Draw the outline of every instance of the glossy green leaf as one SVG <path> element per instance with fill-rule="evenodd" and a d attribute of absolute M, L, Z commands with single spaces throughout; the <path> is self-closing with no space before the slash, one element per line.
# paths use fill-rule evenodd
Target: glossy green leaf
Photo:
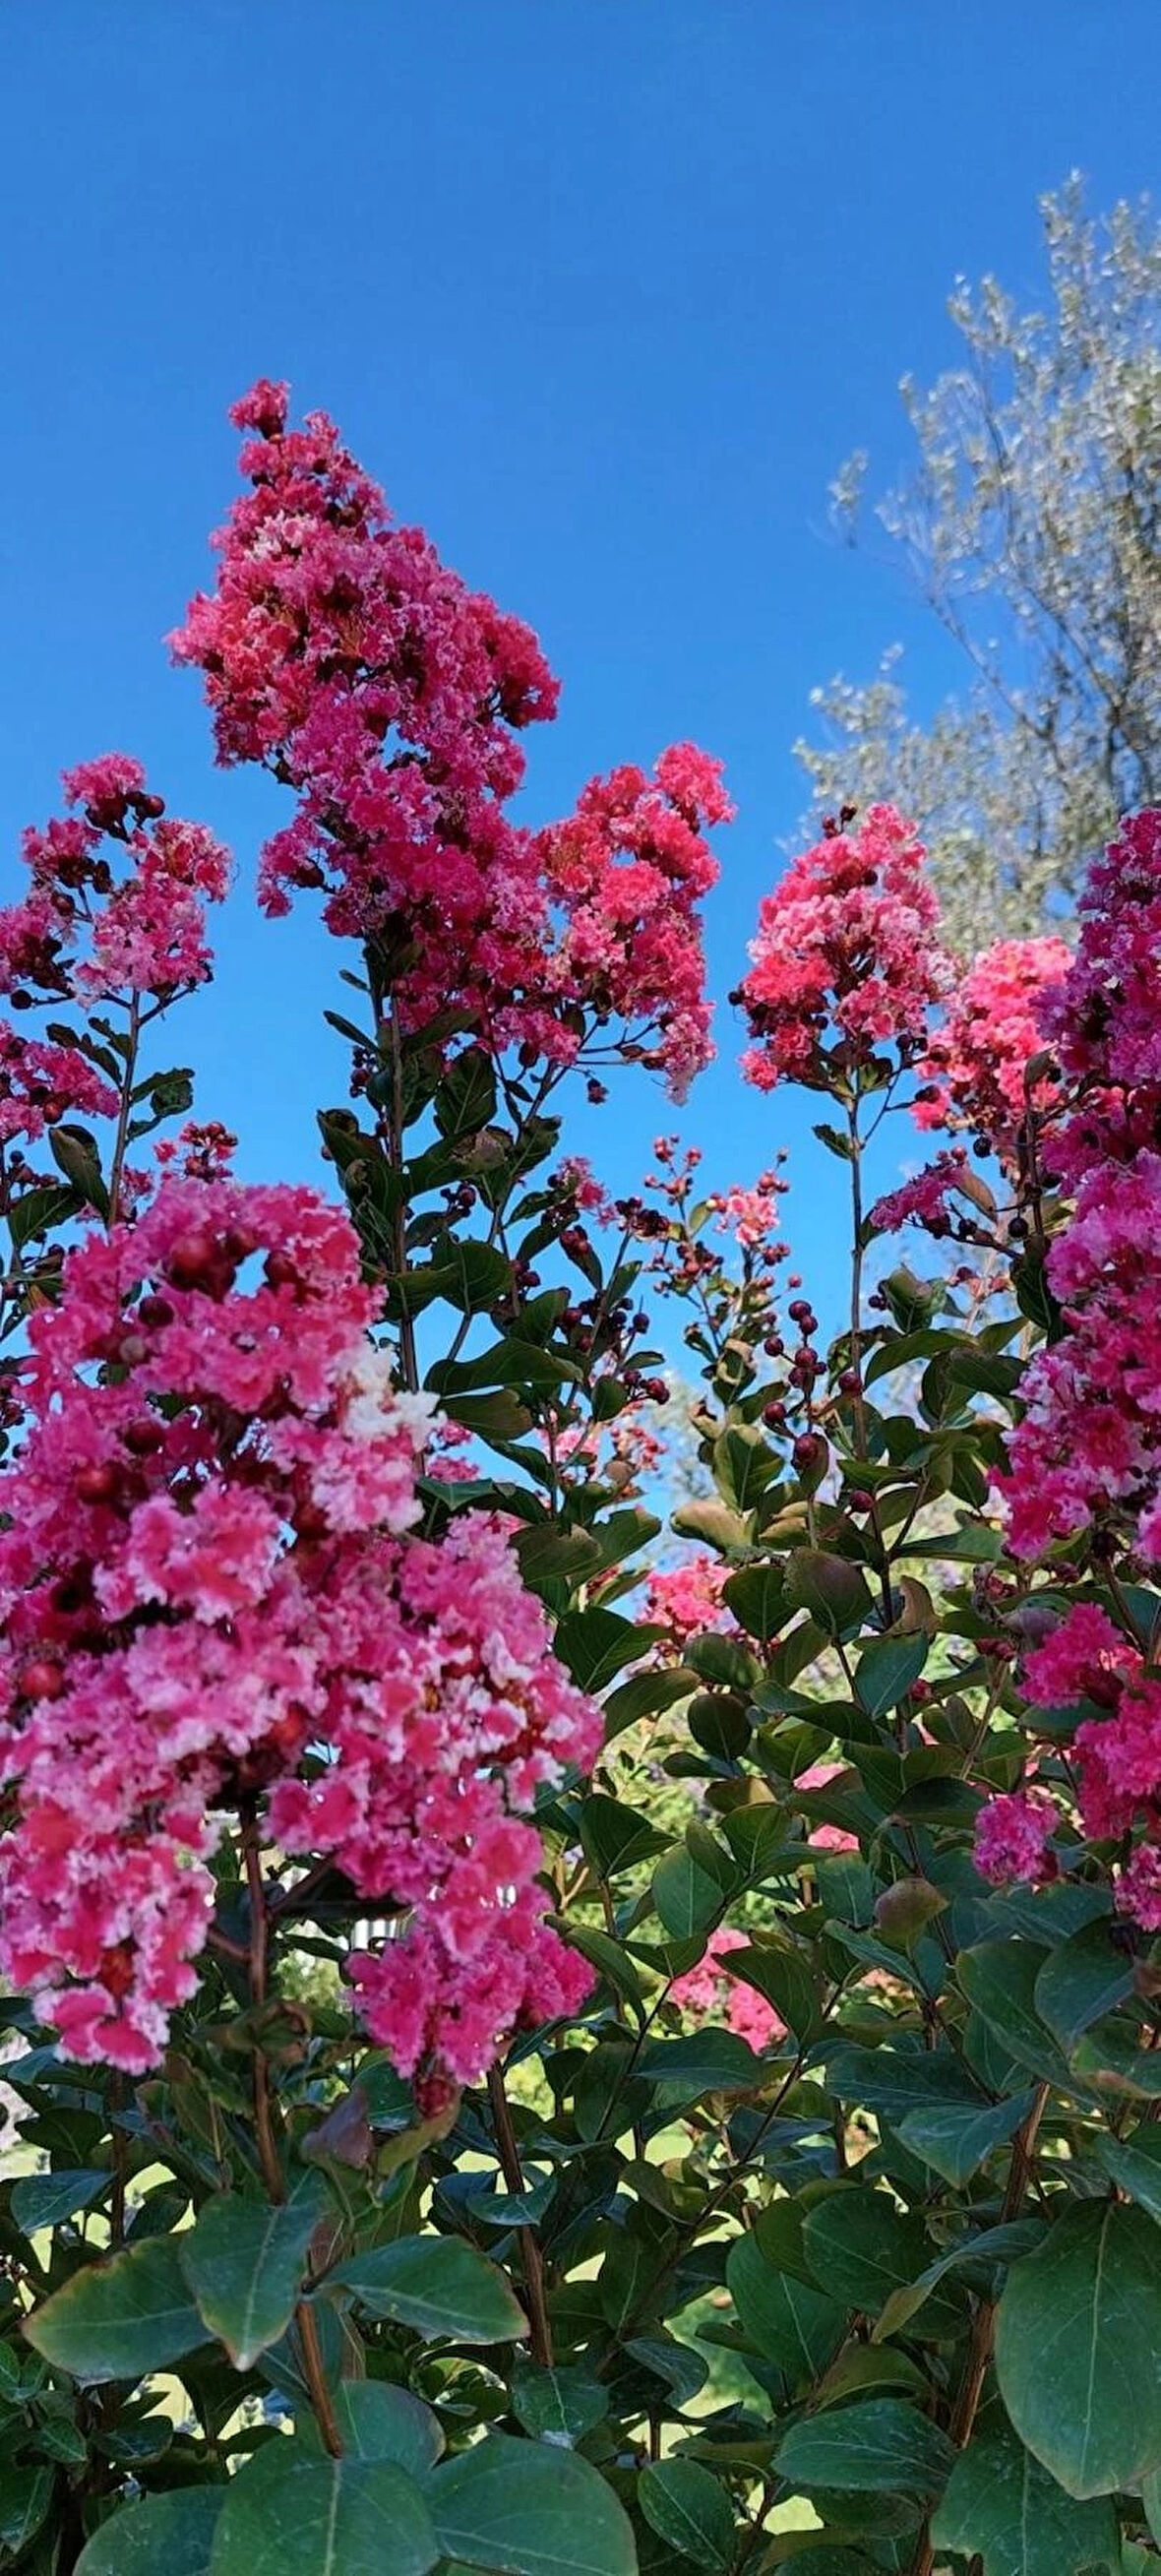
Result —
<path fill-rule="evenodd" d="M 779 2475 L 792 2487 L 933 2495 L 941 2490 L 955 2457 L 951 2443 L 938 2427 L 905 2400 L 886 2398 L 862 2401 L 801 2420 L 782 2437 L 774 2456 Z"/>
<path fill-rule="evenodd" d="M 426 2234 L 402 2239 L 350 2258 L 333 2277 L 351 2292 L 368 2315 L 406 2325 L 426 2340 L 443 2339 L 482 2345 L 522 2338 L 528 2331 L 527 2321 L 502 2271 L 461 2239 Z"/>
<path fill-rule="evenodd" d="M 102 2524 L 76 2561 L 76 2576 L 210 2576 L 212 2547 L 226 2492 L 224 2485 L 185 2488 L 171 2493 L 154 2495 L 123 2508 Z"/>
<path fill-rule="evenodd" d="M 718 2576 L 728 2576 L 736 2545 L 735 2515 L 726 2490 L 708 2469 L 691 2460 L 675 2458 L 648 2465 L 640 2474 L 637 2493 L 641 2512 L 653 2530 L 677 2552 Z"/>
<path fill-rule="evenodd" d="M 1034 1997 L 1036 2011 L 1068 2056 L 1090 2026 L 1112 2011 L 1134 1991 L 1133 1962 L 1114 1942 L 1109 1925 L 1100 1921 L 1087 1925 L 1050 1952 L 1035 1978 Z"/>
<path fill-rule="evenodd" d="M 206 2341 L 206 2328 L 191 2297 L 174 2237 L 147 2238 L 106 2262 L 83 2266 L 28 2319 L 24 2332 L 44 2359 L 87 2384 L 140 2377 L 174 2362 Z"/>
<path fill-rule="evenodd" d="M 995 2364 L 1004 2403 L 1019 2437 L 1071 2496 L 1083 2500 L 1134 2485 L 1161 2464 L 1161 2233 L 1142 2209 L 1111 2202 L 1073 2207 L 1055 2222 L 1039 2250 L 1013 2265 L 998 2309 Z"/>
<path fill-rule="evenodd" d="M 13 2184 L 10 2203 L 11 2213 L 16 2225 L 28 2234 L 58 2225 L 88 2208 L 111 2184 L 109 2171 L 92 2168 L 60 2168 L 41 2174 L 26 2175 Z"/>
<path fill-rule="evenodd" d="M 743 2330 L 757 2351 L 781 2369 L 793 2391 L 823 2371 L 841 2341 L 846 2325 L 846 2310 L 824 2292 L 783 2269 L 765 2248 L 757 2232 L 749 2231 L 730 2245 L 726 2268 L 727 2285 Z"/>
<path fill-rule="evenodd" d="M 493 2434 L 434 2471 L 425 2491 L 443 2552 L 471 2567 L 505 2571 L 505 2576 L 637 2576 L 637 2560 L 631 2525 L 618 2500 L 596 2469 L 576 2454 L 553 2445 Z"/>
<path fill-rule="evenodd" d="M 257 2451 L 230 2482 L 214 2536 L 209 2576 L 375 2576 L 381 2568 L 396 2576 L 426 2576 L 441 2555 L 428 2505 L 418 2485 L 391 2461 L 317 2457 L 297 2441 L 276 2436 Z"/>
<path fill-rule="evenodd" d="M 183 2271 L 205 2326 L 225 2345 L 238 2369 L 249 2369 L 260 2352 L 278 2340 L 289 2324 L 299 2293 L 308 2249 L 329 2205 L 322 2179 L 312 2176 L 303 2181 L 288 2202 L 278 2207 L 247 2200 L 234 2193 L 216 2195 L 203 2204 L 193 2228 L 177 2237 Z"/>
<path fill-rule="evenodd" d="M 444 2434 L 434 2410 L 403 2387 L 384 2381 L 342 2379 L 330 2388 L 331 2402 L 345 2457 L 391 2461 L 419 2481 L 444 2453 Z M 304 2407 L 297 2421 L 297 2439 L 307 2450 L 320 2455 L 324 2448 L 319 2426 Z"/>
<path fill-rule="evenodd" d="M 912 2110 L 899 2123 L 898 2135 L 906 2145 L 955 2189 L 961 2189 L 996 2150 L 1007 2142 L 1032 2109 L 1036 2094 L 1031 2090 L 993 2105 L 937 2104 Z"/>
<path fill-rule="evenodd" d="M 1028 1942 L 1011 1939 L 980 1944 L 961 1953 L 957 1963 L 958 1981 L 965 1996 L 1016 2061 L 1044 2079 L 1070 2089 L 1068 2066 L 1036 2007 L 1036 1987 L 1043 1955 Z"/>
<path fill-rule="evenodd" d="M 1075 2570 L 1115 2564 L 1116 2524 L 1111 2504 L 1101 2497 L 1081 2504 L 1068 2495 L 1012 2434 L 997 2430 L 977 2434 L 957 2460 L 930 2529 L 937 2552 L 949 2550 L 966 2557 L 982 2556 L 985 2576 L 1075 2576 Z"/>
<path fill-rule="evenodd" d="M 608 2416 L 610 2408 L 609 2390 L 582 2367 L 519 2367 L 512 2382 L 512 2411 L 527 2433 L 563 2447 L 571 2447 Z"/>

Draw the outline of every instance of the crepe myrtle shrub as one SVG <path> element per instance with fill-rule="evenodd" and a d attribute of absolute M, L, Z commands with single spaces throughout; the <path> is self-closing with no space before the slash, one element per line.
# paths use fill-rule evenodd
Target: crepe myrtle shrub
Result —
<path fill-rule="evenodd" d="M 710 1052 L 699 912 L 728 808 L 717 765 L 687 744 L 589 785 L 568 821 L 534 833 L 512 819 L 525 730 L 556 696 L 537 643 L 399 526 L 324 418 L 292 430 L 284 388 L 262 383 L 239 408 L 246 484 L 174 650 L 203 674 L 222 761 L 262 763 L 289 799 L 259 871 L 267 911 L 316 900 L 341 952 L 350 1093 L 322 1111 L 323 1186 L 245 1182 L 166 1044 L 170 1017 L 212 973 L 206 909 L 226 894 L 227 855 L 116 754 L 69 773 L 62 816 L 26 838 L 24 891 L 0 918 L 3 1368 L 0 1955 L 5 2001 L 0 2562 L 42 2576 L 617 2575 L 800 2568 L 798 2576 L 1146 2567 L 1161 2517 L 1159 2077 L 1161 1374 L 1151 1284 L 1160 1110 L 1161 818 L 1138 813 L 1091 868 L 1076 944 L 1011 942 L 954 971 L 914 833 L 892 808 L 841 814 L 766 899 L 737 999 L 749 1033 L 742 1075 L 772 1097 L 766 1170 L 740 1182 L 665 1132 L 639 1193 L 615 1203 L 561 1133 L 571 1100 L 658 1075 L 679 1098 Z M 850 1290 L 792 1269 L 775 1096 L 789 1082 L 814 1092 Z M 664 1404 L 675 1343 L 698 1381 L 689 1419 L 706 1489 L 660 1528 Z M 863 1165 L 879 1129 L 912 1175 L 877 1199 Z"/>

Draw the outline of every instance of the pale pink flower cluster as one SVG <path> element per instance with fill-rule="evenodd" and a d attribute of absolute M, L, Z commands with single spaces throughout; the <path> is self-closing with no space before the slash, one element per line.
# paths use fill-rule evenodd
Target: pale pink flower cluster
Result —
<path fill-rule="evenodd" d="M 760 1175 L 757 1182 L 750 1188 L 735 1183 L 726 1192 L 713 1194 L 707 1202 L 714 1214 L 718 1230 L 731 1235 L 744 1252 L 764 1250 L 768 1258 L 787 1258 L 790 1247 L 781 1241 L 775 1246 L 772 1240 L 780 1224 L 780 1200 L 787 1192 L 788 1182 L 772 1167 Z"/>
<path fill-rule="evenodd" d="M 858 832 L 832 831 L 794 862 L 772 894 L 763 899 L 750 969 L 736 997 L 745 1008 L 754 1045 L 743 1059 L 743 1072 L 758 1087 L 768 1091 L 787 1078 L 825 1089 L 833 1068 L 853 1069 L 887 1047 L 910 1063 L 926 1042 L 930 1014 L 950 989 L 954 970 L 939 941 L 937 900 L 924 874 L 924 851 L 912 828 L 890 805 L 870 808 Z"/>
<path fill-rule="evenodd" d="M 645 1614 L 648 1622 L 663 1625 L 667 1632 L 666 1644 L 672 1647 L 678 1656 L 692 1637 L 706 1632 L 728 1630 L 736 1625 L 722 1596 L 731 1566 L 703 1551 L 674 1566 L 653 1571 L 647 1582 Z"/>
<path fill-rule="evenodd" d="M 0 989 L 36 998 L 75 994 L 88 1001 L 132 994 L 168 996 L 206 981 L 212 964 L 205 936 L 205 904 L 222 900 L 228 888 L 230 856 L 204 826 L 166 817 L 162 799 L 149 791 L 141 764 L 123 754 L 110 754 L 65 773 L 64 788 L 70 813 L 24 835 L 23 856 L 32 880 L 24 901 L 0 912 Z"/>
<path fill-rule="evenodd" d="M 759 2052 L 785 2034 L 786 2024 L 764 1996 L 737 1977 L 731 1977 L 723 1964 L 733 1952 L 749 1946 L 749 1936 L 743 1931 L 722 1925 L 711 1934 L 703 1959 L 672 1983 L 669 2000 L 700 2020 L 725 2021 L 726 2026 Z"/>
<path fill-rule="evenodd" d="M 923 1087 L 912 1110 L 919 1127 L 967 1130 L 978 1136 L 1003 1163 L 1016 1157 L 1018 1136 L 1030 1106 L 1041 1113 L 1053 1104 L 1058 1086 L 1044 1074 L 1027 1091 L 1027 1066 L 1043 1048 L 1038 1015 L 1047 996 L 1068 973 L 1073 959 L 1068 945 L 1056 936 L 1002 941 L 978 956 L 946 998 L 943 1019 L 931 1036 L 917 1070 Z"/>
<path fill-rule="evenodd" d="M 454 1521 L 440 1545 L 415 1535 L 417 1462 L 431 1432 L 429 1400 L 397 1394 L 367 1336 L 377 1310 L 348 1220 L 309 1190 L 168 1178 L 136 1224 L 91 1237 L 67 1257 L 61 1303 L 32 1317 L 25 1447 L 0 1484 L 0 1771 L 9 1803 L 0 1874 L 0 1962 L 80 2060 L 105 2058 L 136 2073 L 160 2059 L 173 2009 L 191 1996 L 216 1897 L 209 1861 L 230 1820 L 256 1816 L 282 1852 L 333 1861 L 369 1910 L 400 1911 L 403 1937 L 357 1971 L 368 2029 L 401 2067 L 475 2077 L 524 2013 L 540 2018 L 579 2002 L 585 1972 L 542 1923 L 539 1838 L 526 1818 L 540 1784 L 593 1757 L 600 1720 L 551 1655 L 543 1609 L 523 1588 L 501 1527 L 477 1515 Z"/>

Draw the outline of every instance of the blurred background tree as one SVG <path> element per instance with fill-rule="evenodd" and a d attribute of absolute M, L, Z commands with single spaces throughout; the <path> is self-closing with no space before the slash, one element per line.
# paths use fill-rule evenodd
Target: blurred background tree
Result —
<path fill-rule="evenodd" d="M 894 646 L 869 685 L 837 678 L 811 694 L 824 736 L 796 744 L 820 811 L 887 798 L 914 815 L 931 850 L 950 938 L 967 952 L 1061 916 L 1090 852 L 1108 837 L 1119 811 L 1161 796 L 1161 235 L 1148 200 L 1091 218 L 1076 176 L 1041 204 L 1051 295 L 1046 312 L 1023 312 L 995 278 L 958 283 L 948 308 L 964 343 L 963 361 L 925 390 L 907 377 L 899 389 L 919 450 L 914 473 L 874 505 L 874 518 L 901 551 L 926 602 L 966 659 L 966 688 L 925 724 L 910 709 Z M 835 523 L 856 543 L 869 458 L 856 453 L 831 485 Z"/>

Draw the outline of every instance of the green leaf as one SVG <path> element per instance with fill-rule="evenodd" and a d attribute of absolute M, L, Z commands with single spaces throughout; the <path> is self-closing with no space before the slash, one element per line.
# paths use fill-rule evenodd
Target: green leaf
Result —
<path fill-rule="evenodd" d="M 887 2193 L 857 2185 L 829 2194 L 805 2215 L 802 2234 L 803 2252 L 821 2288 L 847 2307 L 875 2317 L 896 2289 L 917 2279 L 931 2259 L 932 2249 L 919 2216 L 899 2211 Z"/>
<path fill-rule="evenodd" d="M 496 1082 L 492 1061 L 483 1049 L 471 1045 L 455 1057 L 439 1084 L 434 1101 L 435 1119 L 442 1135 L 449 1141 L 471 1137 L 493 1120 L 496 1109 Z"/>
<path fill-rule="evenodd" d="M 1108 1925 L 1099 1921 L 1087 1925 L 1050 1953 L 1036 1977 L 1034 1991 L 1035 2008 L 1068 2056 L 1088 2028 L 1134 1991 L 1133 1961 L 1113 1943 Z"/>
<path fill-rule="evenodd" d="M 1036 2095 L 1030 2090 L 995 2105 L 935 2104 L 910 2111 L 899 2124 L 898 2133 L 904 2144 L 954 2188 L 961 2189 L 990 2155 L 1010 2138 L 1030 2112 Z"/>
<path fill-rule="evenodd" d="M 1026 1940 L 1010 1939 L 983 1943 L 961 1953 L 957 1963 L 957 1977 L 967 2000 L 996 2034 L 1011 2057 L 1047 2081 L 1071 2090 L 1068 2067 L 1042 2020 L 1036 2005 L 1036 1987 L 1043 1954 Z"/>
<path fill-rule="evenodd" d="M 903 2399 L 884 2398 L 863 2401 L 801 2420 L 784 2435 L 773 2457 L 780 2476 L 794 2487 L 933 2495 L 939 2492 L 956 2457 L 951 2444 L 939 2428 Z"/>
<path fill-rule="evenodd" d="M 122 2509 L 101 2525 L 76 2562 L 76 2576 L 210 2576 L 212 2544 L 227 2490 L 222 2486 L 199 2486 L 149 2497 Z"/>
<path fill-rule="evenodd" d="M 515 2372 L 512 2385 L 512 2410 L 526 2432 L 562 2447 L 571 2447 L 606 2418 L 610 2408 L 610 2392 L 583 2368 L 554 2366 L 542 2368 L 522 2367 Z"/>
<path fill-rule="evenodd" d="M 175 2238 L 147 2238 L 106 2262 L 84 2266 L 26 2321 L 24 2332 L 44 2359 L 87 2384 L 136 2379 L 170 2364 L 206 2341 L 206 2329 L 189 2293 Z"/>
<path fill-rule="evenodd" d="M 846 2326 L 846 2310 L 822 2292 L 781 2269 L 765 2254 L 758 2233 L 749 2231 L 730 2246 L 726 2269 L 727 2283 L 741 2326 L 758 2352 L 781 2369 L 793 2393 L 801 2384 L 815 2381 L 839 2345 Z"/>
<path fill-rule="evenodd" d="M 1042 2222 L 1034 2218 L 999 2223 L 960 2240 L 952 2249 L 891 2295 L 873 2328 L 873 2340 L 877 2343 L 903 2331 L 946 2275 L 956 2272 L 975 2273 L 984 2286 L 990 2287 L 997 2265 L 1012 2263 L 1030 2251 L 1042 2236 Z"/>
<path fill-rule="evenodd" d="M 643 1626 L 613 1611 L 597 1606 L 569 1612 L 557 1623 L 554 1648 L 578 1686 L 588 1692 L 598 1693 L 624 1664 L 643 1655 L 661 1631 L 655 1627 Z"/>
<path fill-rule="evenodd" d="M 913 2110 L 938 2105 L 965 2105 L 980 2112 L 990 2107 L 986 2097 L 974 2083 L 961 2058 L 948 2048 L 909 2051 L 884 2046 L 869 2048 L 841 2044 L 826 2051 L 827 2089 L 845 2104 L 861 2106 L 894 2122 Z"/>
<path fill-rule="evenodd" d="M 666 2101 L 674 2107 L 691 2103 L 707 2092 L 754 2089 L 763 2082 L 763 2066 L 746 2041 L 733 2032 L 707 2023 L 689 2036 L 652 2042 L 642 2050 L 636 2071 L 641 2080 L 662 2087 Z"/>
<path fill-rule="evenodd" d="M 8 2554 L 19 2555 L 45 2523 L 56 2487 L 56 2476 L 53 2468 L 40 2464 L 22 2464 L 10 2461 L 0 2466 L 0 2545 L 8 2562 Z"/>
<path fill-rule="evenodd" d="M 787 1560 L 785 1580 L 787 1599 L 795 1608 L 804 1608 L 830 1638 L 840 1638 L 857 1629 L 871 1608 L 871 1596 L 860 1567 L 835 1554 L 811 1549 L 796 1549 Z"/>
<path fill-rule="evenodd" d="M 675 2458 L 648 2465 L 641 2473 L 637 2489 L 641 2513 L 654 2531 L 673 2548 L 716 2576 L 727 2576 L 733 2561 L 736 2537 L 733 2509 L 725 2489 L 709 2471 L 692 2460 Z"/>
<path fill-rule="evenodd" d="M 856 1672 L 856 1684 L 860 1702 L 871 1716 L 880 1716 L 898 1704 L 922 1672 L 928 1655 L 930 1641 L 923 1633 L 896 1637 L 885 1637 L 872 1641 L 861 1655 Z"/>
<path fill-rule="evenodd" d="M 109 1213 L 109 1198 L 95 1141 L 88 1129 L 65 1122 L 48 1129 L 48 1141 L 54 1160 L 66 1179 L 80 1194 L 85 1204 L 90 1205 L 103 1217 Z"/>
<path fill-rule="evenodd" d="M 810 2037 L 819 2019 L 819 1999 L 815 1979 L 807 1960 L 787 1942 L 741 1947 L 723 1956 L 720 1963 L 727 1977 L 757 1990 L 774 2008 L 788 2027 L 800 2040 Z"/>
<path fill-rule="evenodd" d="M 566 1916 L 552 1916 L 551 1920 L 566 1942 L 593 1965 L 641 2021 L 644 2017 L 646 2008 L 640 1980 L 633 1961 L 622 1945 L 597 1926 L 577 1923 Z"/>
<path fill-rule="evenodd" d="M 977 2434 L 957 2460 L 930 2527 L 936 2550 L 983 2558 L 985 2576 L 1073 2576 L 1080 2568 L 1115 2565 L 1117 2536 L 1114 2509 L 1104 2498 L 1077 2504 L 1011 2434 L 998 2430 Z"/>
<path fill-rule="evenodd" d="M 436 2470 L 427 2483 L 426 2493 L 443 2553 L 467 2566 L 506 2571 L 504 2576 L 636 2576 L 637 2562 L 631 2524 L 610 2487 L 587 2461 L 559 2447 L 493 2434 Z"/>
<path fill-rule="evenodd" d="M 278 2340 L 289 2325 L 298 2297 L 307 2251 L 329 2204 L 321 2180 L 311 2176 L 280 2208 L 249 2201 L 234 2193 L 216 2195 L 204 2204 L 193 2228 L 177 2238 L 184 2273 L 204 2324 L 226 2347 L 237 2369 L 248 2370 L 260 2352 Z"/>
<path fill-rule="evenodd" d="M 723 1890 L 718 1881 L 697 1864 L 684 1846 L 678 1846 L 661 1861 L 652 1879 L 653 1901 L 665 1930 L 675 1939 L 687 1940 L 701 1936 L 715 1923 L 723 1909 Z"/>
<path fill-rule="evenodd" d="M 274 2436 L 231 2479 L 216 2530 L 209 2576 L 362 2576 L 387 2568 L 393 2576 L 427 2576 L 440 2554 L 427 2502 L 416 2484 L 395 2463 L 379 2460 L 318 2458 L 296 2440 Z"/>
<path fill-rule="evenodd" d="M 723 1598 L 736 1619 L 750 1636 L 765 1641 L 776 1635 L 792 1614 L 793 1604 L 787 1599 L 783 1567 L 779 1564 L 763 1564 L 745 1568 L 729 1577 L 723 1588 Z"/>
<path fill-rule="evenodd" d="M 351 2291 L 369 2316 L 406 2325 L 426 2340 L 446 2338 L 460 2343 L 489 2344 L 521 2338 L 529 2332 L 526 2320 L 501 2270 L 462 2240 L 432 2235 L 405 2238 L 351 2258 L 333 2277 Z"/>
<path fill-rule="evenodd" d="M 1154 2220 L 1161 2221 L 1161 2128 L 1152 2125 L 1138 2127 L 1128 2139 L 1115 2139 L 1107 2134 L 1099 2134 L 1094 2141 L 1099 2156 L 1111 2180 L 1149 2213 Z"/>
<path fill-rule="evenodd" d="M 383 2381 L 342 2379 L 330 2389 L 330 2397 L 345 2457 L 391 2461 L 420 2481 L 442 2455 L 445 2439 L 437 2417 L 430 2407 L 402 2387 Z M 322 2435 L 313 2417 L 303 2410 L 296 2438 L 313 2453 L 323 2453 Z"/>
<path fill-rule="evenodd" d="M 111 2184 L 109 2172 L 90 2168 L 60 2168 L 46 2173 L 24 2176 L 13 2185 L 10 2206 L 15 2224 L 28 2234 L 55 2226 L 86 2209 Z"/>
<path fill-rule="evenodd" d="M 583 1799 L 579 1812 L 580 1837 L 586 1858 L 599 1876 L 606 1878 L 655 1854 L 665 1843 L 647 1817 L 632 1807 L 602 1793 L 595 1793 Z"/>
<path fill-rule="evenodd" d="M 1012 2267 L 999 2306 L 996 2337 L 996 2369 L 1005 2406 L 1019 2437 L 1071 2496 L 1083 2500 L 1133 2486 L 1161 2464 L 1161 2233 L 1143 2210 L 1111 2202 L 1070 2209 L 1053 2225 L 1042 2247 Z"/>

